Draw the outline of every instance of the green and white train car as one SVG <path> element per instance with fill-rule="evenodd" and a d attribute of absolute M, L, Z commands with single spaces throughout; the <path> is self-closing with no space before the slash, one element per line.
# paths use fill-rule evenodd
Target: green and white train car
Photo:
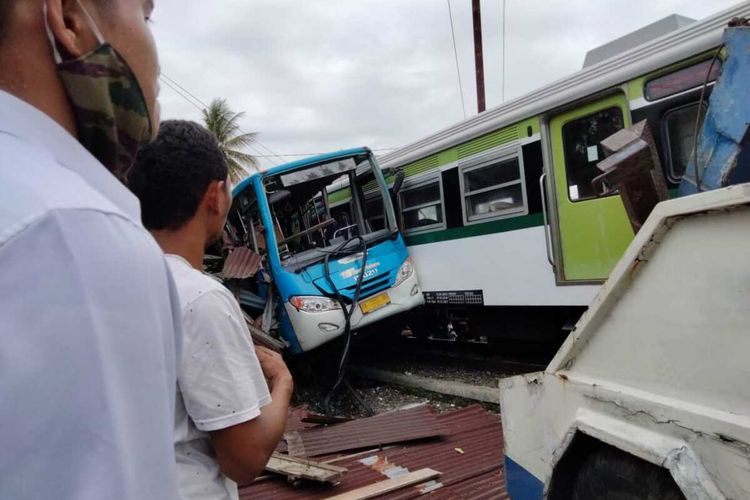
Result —
<path fill-rule="evenodd" d="M 692 148 L 700 97 L 706 79 L 713 82 L 722 64 L 717 56 L 723 29 L 731 18 L 750 15 L 750 1 L 706 18 L 686 25 L 622 51 L 623 47 L 671 23 L 685 24 L 685 19 L 675 15 L 600 48 L 597 53 L 620 52 L 588 66 L 577 73 L 459 123 L 378 159 L 383 169 L 402 169 L 406 177 L 397 196 L 401 225 L 428 302 L 421 314 L 466 335 L 525 337 L 571 324 L 588 305 L 634 236 L 619 195 L 597 196 L 590 181 L 600 173 L 595 164 L 603 158 L 600 141 L 623 127 L 647 119 L 659 151 L 665 179 L 672 190 L 682 179 Z M 429 325 L 433 330 L 436 323 L 414 319 L 409 326 Z"/>

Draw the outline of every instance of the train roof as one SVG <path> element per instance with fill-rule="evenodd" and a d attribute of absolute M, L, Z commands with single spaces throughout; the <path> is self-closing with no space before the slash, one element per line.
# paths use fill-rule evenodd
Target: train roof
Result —
<path fill-rule="evenodd" d="M 668 16 L 625 35 L 592 49 L 587 52 L 584 59 L 583 68 L 585 68 L 616 56 L 630 49 L 637 47 L 657 38 L 696 22 L 696 20 L 691 18 L 675 14 Z"/>
<path fill-rule="evenodd" d="M 671 32 L 605 60 L 587 67 L 571 75 L 486 111 L 380 157 L 379 162 L 382 168 L 399 167 L 460 144 L 477 137 L 563 106 L 577 100 L 597 93 L 673 63 L 719 46 L 723 31 L 729 20 L 736 16 L 750 16 L 750 0 L 737 5 Z"/>

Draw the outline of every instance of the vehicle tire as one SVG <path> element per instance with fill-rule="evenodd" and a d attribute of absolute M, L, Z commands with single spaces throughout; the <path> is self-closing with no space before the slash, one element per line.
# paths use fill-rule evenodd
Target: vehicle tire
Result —
<path fill-rule="evenodd" d="M 684 500 L 685 498 L 667 470 L 611 447 L 604 447 L 593 452 L 582 463 L 573 483 L 571 500 Z"/>

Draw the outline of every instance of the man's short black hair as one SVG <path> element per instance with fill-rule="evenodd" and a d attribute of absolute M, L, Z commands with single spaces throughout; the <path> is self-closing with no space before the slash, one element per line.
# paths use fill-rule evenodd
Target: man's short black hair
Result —
<path fill-rule="evenodd" d="M 130 188 L 140 200 L 143 224 L 148 229 L 178 229 L 194 216 L 201 200 L 212 181 L 227 181 L 228 171 L 226 160 L 213 133 L 197 123 L 183 120 L 170 120 L 162 123 L 157 138 L 139 150 L 135 163 L 128 176 L 128 183 Z"/>

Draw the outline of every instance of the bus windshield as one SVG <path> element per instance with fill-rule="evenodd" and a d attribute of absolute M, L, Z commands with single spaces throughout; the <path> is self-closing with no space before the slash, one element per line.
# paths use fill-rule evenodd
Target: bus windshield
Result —
<path fill-rule="evenodd" d="M 278 252 L 282 265 L 291 271 L 297 272 L 321 260 L 335 248 L 345 253 L 349 248 L 353 252 L 360 248 L 359 236 L 369 245 L 387 238 L 397 231 L 389 194 L 381 174 L 368 154 L 361 154 L 349 157 L 340 158 L 301 169 L 270 176 L 264 179 L 264 185 L 274 221 Z"/>

